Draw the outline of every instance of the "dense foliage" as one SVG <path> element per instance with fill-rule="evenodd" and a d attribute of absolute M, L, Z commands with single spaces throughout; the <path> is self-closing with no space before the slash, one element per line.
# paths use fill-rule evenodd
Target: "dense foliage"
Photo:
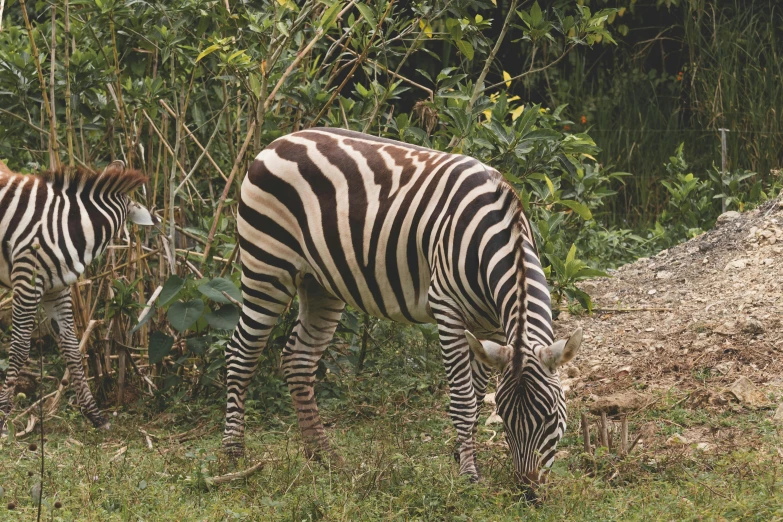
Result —
<path fill-rule="evenodd" d="M 137 370 L 161 400 L 221 388 L 222 351 L 237 317 L 235 211 L 238 186 L 249 160 L 276 137 L 317 125 L 349 128 L 476 157 L 500 170 L 518 190 L 528 209 L 557 302 L 591 308 L 590 298 L 574 285 L 580 279 L 602 274 L 599 270 L 665 247 L 705 229 L 721 210 L 721 199 L 732 209 L 767 198 L 777 183 L 770 171 L 780 165 L 779 106 L 781 100 L 779 46 L 780 10 L 759 5 L 734 18 L 739 8 L 695 1 L 643 6 L 635 1 L 560 1 L 549 3 L 491 0 L 429 0 L 416 3 L 270 0 L 260 2 L 71 0 L 54 4 L 7 1 L 0 36 L 0 155 L 13 169 L 26 172 L 68 164 L 103 165 L 117 157 L 150 175 L 149 189 L 137 196 L 165 220 L 160 230 L 134 232 L 90 270 L 88 283 L 75 292 L 80 332 L 95 317 L 105 317 L 91 362 L 91 371 L 113 383 L 115 357 L 121 368 L 136 349 L 147 363 Z M 362 371 L 376 335 L 391 328 L 349 310 L 322 372 Z M 662 54 L 659 69 L 644 60 L 656 46 L 637 48 L 652 13 L 659 13 L 677 35 L 680 60 L 673 75 Z M 720 125 L 730 127 L 730 174 L 711 167 L 719 147 L 689 133 L 697 127 L 713 136 Z M 295 303 L 272 336 L 275 347 L 284 342 L 296 312 Z M 279 393 L 280 380 L 260 378 L 268 396 Z M 699 172 L 689 172 L 685 155 L 694 154 Z M 757 36 L 734 44 L 736 34 L 750 30 Z M 276 366 L 277 350 L 270 350 L 263 365 Z M 668 28 L 653 42 L 668 47 Z M 425 344 L 431 343 L 435 332 L 421 328 Z"/>

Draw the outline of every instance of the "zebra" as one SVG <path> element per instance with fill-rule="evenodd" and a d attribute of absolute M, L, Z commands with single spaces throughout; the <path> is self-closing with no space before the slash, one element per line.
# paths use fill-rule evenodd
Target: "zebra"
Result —
<path fill-rule="evenodd" d="M 282 370 L 293 400 L 307 457 L 333 456 L 320 418 L 313 389 L 318 361 L 331 341 L 345 304 L 374 316 L 408 324 L 436 323 L 449 387 L 449 414 L 457 433 L 458 471 L 473 481 L 479 480 L 475 457 L 478 412 L 493 368 L 503 372 L 496 396 L 499 414 L 503 419 L 517 480 L 532 487 L 544 480 L 566 426 L 565 401 L 556 368 L 574 357 L 583 339 L 579 329 L 567 340 L 554 341 L 549 290 L 538 256 L 532 231 L 517 194 L 498 171 L 468 156 L 450 154 L 343 129 L 315 128 L 280 137 L 254 158 L 241 187 L 237 226 L 240 246 L 243 305 L 240 320 L 227 347 L 227 403 L 223 448 L 230 457 L 244 455 L 244 403 L 249 382 L 276 321 L 297 294 L 299 298 L 298 318 L 282 354 Z"/>
<path fill-rule="evenodd" d="M 20 371 L 28 359 L 31 335 L 39 302 L 43 305 L 56 340 L 66 361 L 82 413 L 97 428 L 109 429 L 110 424 L 97 406 L 86 381 L 78 341 L 75 336 L 70 289 L 91 262 L 102 253 L 110 241 L 124 225 L 126 219 L 141 225 L 153 225 L 153 219 L 148 210 L 128 197 L 130 191 L 148 181 L 140 171 L 125 169 L 123 162 L 115 161 L 100 173 L 80 168 L 75 169 L 65 168 L 38 175 L 22 175 L 0 172 L 0 286 L 13 290 L 12 307 L 12 334 L 9 364 L 4 385 L 0 393 L 0 429 L 5 430 L 5 421 L 13 406 L 14 387 Z"/>

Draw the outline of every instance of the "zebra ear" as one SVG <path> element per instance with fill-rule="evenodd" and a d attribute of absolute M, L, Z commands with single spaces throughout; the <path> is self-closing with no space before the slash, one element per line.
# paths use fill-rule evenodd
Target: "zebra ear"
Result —
<path fill-rule="evenodd" d="M 489 340 L 480 341 L 470 332 L 466 330 L 464 332 L 470 348 L 479 361 L 488 366 L 493 367 L 502 371 L 511 359 L 512 353 L 512 349 L 509 345 L 504 346 Z"/>
<path fill-rule="evenodd" d="M 130 222 L 140 225 L 151 226 L 156 224 L 154 219 L 148 210 L 144 207 L 135 202 L 131 201 L 129 204 L 127 217 Z"/>
<path fill-rule="evenodd" d="M 583 335 L 583 330 L 579 328 L 566 340 L 560 340 L 545 348 L 541 349 L 538 353 L 539 358 L 543 364 L 553 371 L 559 366 L 572 360 L 578 351 L 582 341 Z"/>

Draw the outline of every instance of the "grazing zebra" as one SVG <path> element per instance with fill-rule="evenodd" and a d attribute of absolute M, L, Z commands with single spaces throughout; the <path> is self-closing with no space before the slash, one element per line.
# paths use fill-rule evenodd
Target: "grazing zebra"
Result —
<path fill-rule="evenodd" d="M 532 232 L 515 191 L 497 171 L 473 159 L 340 129 L 311 129 L 277 139 L 255 158 L 242 185 L 238 221 L 242 269 L 243 311 L 227 351 L 227 410 L 223 445 L 228 454 L 241 455 L 244 450 L 244 403 L 247 387 L 274 324 L 296 294 L 299 298 L 299 317 L 282 355 L 282 368 L 293 399 L 307 454 L 318 456 L 330 451 L 313 390 L 317 364 L 332 338 L 345 304 L 378 317 L 406 323 L 436 323 L 449 385 L 451 418 L 457 432 L 457 455 L 461 473 L 478 480 L 474 453 L 478 414 L 492 367 L 504 372 L 496 396 L 519 481 L 537 485 L 552 462 L 556 445 L 566 429 L 566 407 L 556 368 L 574 356 L 582 340 L 580 329 L 567 341 L 554 342 L 548 286 L 536 252 Z"/>
<path fill-rule="evenodd" d="M 124 225 L 126 218 L 140 225 L 153 225 L 152 217 L 147 209 L 129 199 L 127 193 L 146 182 L 146 178 L 138 171 L 125 169 L 121 162 L 113 162 L 100 174 L 82 169 L 65 169 L 37 176 L 0 173 L 0 286 L 13 289 L 12 335 L 9 365 L 4 386 L 0 392 L 0 428 L 5 429 L 5 419 L 12 409 L 15 383 L 20 370 L 28 359 L 30 340 L 38 304 L 42 303 L 68 367 L 83 414 L 97 427 L 108 429 L 109 423 L 97 406 L 86 381 L 74 329 L 70 287 L 84 271 L 86 266 L 101 254 L 110 241 Z"/>

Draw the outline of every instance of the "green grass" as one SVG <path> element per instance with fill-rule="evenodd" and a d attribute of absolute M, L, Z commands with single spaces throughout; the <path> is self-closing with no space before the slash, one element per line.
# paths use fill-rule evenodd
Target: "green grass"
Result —
<path fill-rule="evenodd" d="M 542 504 L 536 507 L 521 501 L 513 483 L 506 452 L 498 440 L 503 436 L 482 425 L 479 431 L 481 483 L 473 486 L 457 475 L 452 453 L 454 432 L 445 413 L 445 395 L 426 391 L 409 400 L 396 396 L 377 401 L 328 400 L 323 409 L 330 436 L 346 463 L 338 468 L 304 460 L 294 416 L 289 412 L 278 415 L 253 414 L 249 417 L 248 458 L 235 466 L 243 469 L 259 458 L 267 462 L 264 468 L 247 479 L 207 489 L 204 478 L 234 470 L 219 454 L 221 413 L 215 402 L 185 404 L 153 416 L 142 410 L 117 414 L 110 434 L 87 429 L 84 420 L 69 407 L 61 409 L 60 417 L 47 422 L 45 500 L 50 506 L 60 500 L 63 508 L 52 511 L 44 508 L 44 520 L 200 521 L 241 520 L 716 520 L 721 519 L 770 520 L 783 518 L 782 467 L 777 448 L 782 440 L 765 412 L 708 414 L 687 409 L 666 397 L 642 418 L 632 420 L 632 433 L 644 425 L 655 426 L 656 434 L 626 459 L 605 455 L 586 463 L 573 422 L 560 447 L 569 453 L 557 461 Z M 37 482 L 40 452 L 29 451 L 33 437 L 0 445 L 0 485 L 4 488 L 0 520 L 32 520 L 36 511 L 29 489 Z M 725 435 L 716 454 L 702 454 L 663 445 L 669 433 L 695 427 L 712 428 Z M 202 426 L 203 435 L 183 443 L 168 441 L 168 437 Z M 150 451 L 139 428 L 157 436 Z M 4 507 L 11 501 L 17 505 L 13 512 Z"/>

